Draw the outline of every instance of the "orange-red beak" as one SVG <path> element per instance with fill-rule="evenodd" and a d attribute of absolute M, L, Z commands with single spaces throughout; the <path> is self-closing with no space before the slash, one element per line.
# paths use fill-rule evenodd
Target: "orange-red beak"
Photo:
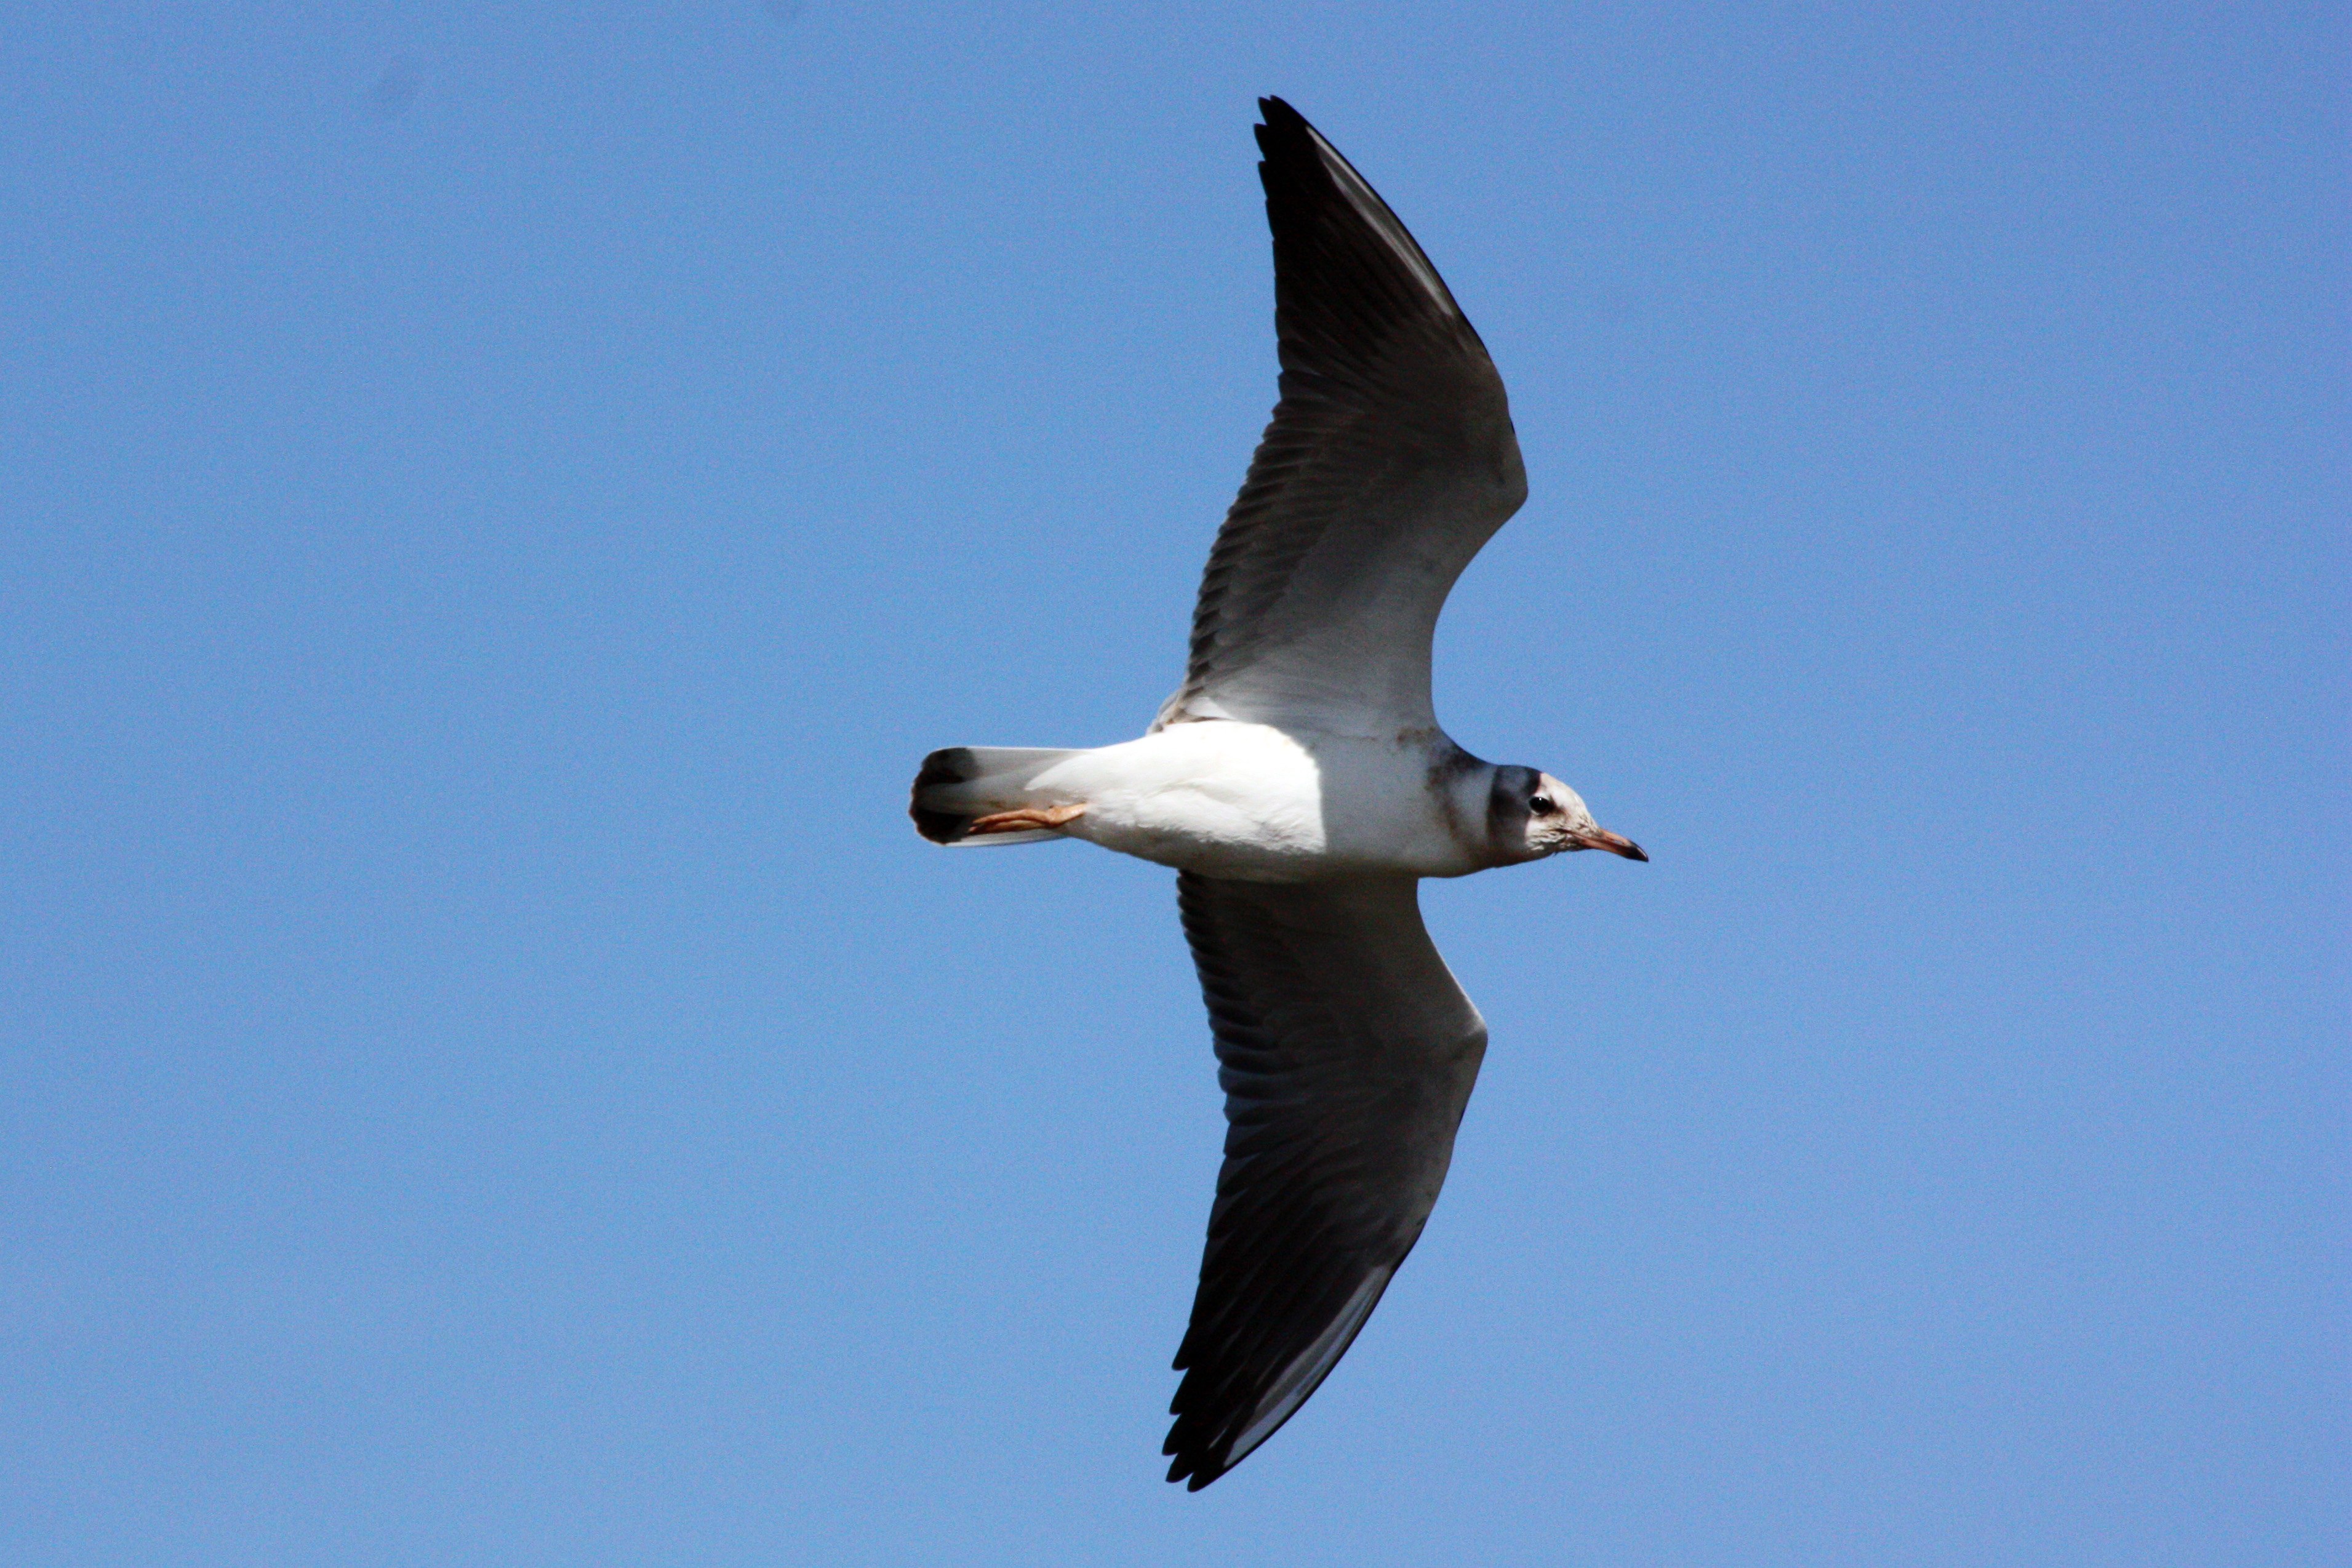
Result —
<path fill-rule="evenodd" d="M 1589 832 L 1579 834 L 1570 841 L 1571 849 L 1601 849 L 1632 860 L 1646 862 L 1649 858 L 1638 845 L 1622 836 L 1596 827 Z"/>

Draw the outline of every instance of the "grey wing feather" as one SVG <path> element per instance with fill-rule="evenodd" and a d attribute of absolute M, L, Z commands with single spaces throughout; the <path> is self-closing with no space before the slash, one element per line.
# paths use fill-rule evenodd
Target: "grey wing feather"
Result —
<path fill-rule="evenodd" d="M 1207 1001 L 1226 1099 L 1227 1137 L 1191 1321 L 1174 1364 L 1185 1373 L 1171 1407 L 1170 1479 L 1205 1487 L 1265 1439 L 1304 1403 L 1347 1350 L 1420 1234 L 1439 1193 L 1486 1046 L 1486 1029 L 1425 933 L 1413 879 L 1381 878 L 1273 886 L 1186 874 L 1179 879 L 1180 907 Z"/>
<path fill-rule="evenodd" d="M 1276 723 L 1305 718 L 1319 728 L 1370 734 L 1434 726 L 1429 690 L 1430 642 L 1446 595 L 1462 570 L 1523 500 L 1527 485 L 1504 387 L 1482 343 L 1419 246 L 1364 179 L 1288 104 L 1267 98 L 1257 133 L 1275 254 L 1281 399 L 1214 546 L 1197 603 L 1186 681 L 1162 710 L 1159 724 L 1219 717 Z"/>

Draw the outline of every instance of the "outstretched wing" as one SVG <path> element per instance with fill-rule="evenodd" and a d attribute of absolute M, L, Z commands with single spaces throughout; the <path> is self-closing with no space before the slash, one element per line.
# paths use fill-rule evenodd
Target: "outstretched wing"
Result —
<path fill-rule="evenodd" d="M 1370 734 L 1434 726 L 1430 692 L 1431 637 L 1446 595 L 1465 566 L 1525 499 L 1525 476 L 1502 383 L 1478 337 L 1418 245 L 1370 185 L 1294 109 L 1275 98 L 1261 100 L 1261 171 L 1274 244 L 1281 398 L 1209 559 L 1197 605 L 1186 681 L 1161 711 L 1160 724 L 1217 717 L 1269 722 L 1301 720 L 1327 731 Z"/>
<path fill-rule="evenodd" d="M 1432 944 L 1419 913 L 1415 879 L 1391 877 L 1272 886 L 1185 874 L 1179 878 L 1180 908 L 1210 1013 L 1229 1126 L 1191 1323 L 1173 1364 L 1185 1373 L 1173 1401 L 1170 1478 L 1201 1489 L 1248 1455 L 1306 1401 L 1348 1348 L 1420 1234 L 1444 1179 L 1457 1128 L 1486 1049 L 1486 1027 Z"/>

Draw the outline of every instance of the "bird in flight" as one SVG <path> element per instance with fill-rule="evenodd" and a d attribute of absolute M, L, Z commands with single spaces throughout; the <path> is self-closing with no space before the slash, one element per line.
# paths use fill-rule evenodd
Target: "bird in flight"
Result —
<path fill-rule="evenodd" d="M 1198 1490 L 1243 1460 L 1303 1405 L 1349 1347 L 1431 1215 L 1486 1043 L 1486 1026 L 1430 941 L 1419 911 L 1417 884 L 1581 849 L 1646 860 L 1637 845 L 1600 826 L 1574 790 L 1538 769 L 1482 762 L 1444 733 L 1431 706 L 1432 636 L 1445 597 L 1465 566 L 1525 500 L 1526 479 L 1503 384 L 1481 341 L 1416 241 L 1357 171 L 1288 103 L 1267 97 L 1256 132 L 1275 260 L 1280 399 L 1209 558 L 1197 603 L 1184 680 L 1141 739 L 1090 750 L 949 747 L 926 757 L 912 788 L 911 816 L 921 836 L 942 846 L 983 847 L 1074 837 L 1177 868 L 1179 910 L 1207 1004 L 1228 1125 L 1191 1322 L 1177 1354 L 1169 1479 Z"/>

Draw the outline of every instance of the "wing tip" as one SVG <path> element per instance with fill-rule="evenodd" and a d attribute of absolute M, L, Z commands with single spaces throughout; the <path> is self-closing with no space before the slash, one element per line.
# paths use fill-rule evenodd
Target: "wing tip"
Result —
<path fill-rule="evenodd" d="M 1171 1459 L 1165 1479 L 1170 1484 L 1183 1482 L 1188 1491 L 1197 1492 L 1228 1473 L 1248 1451 L 1237 1456 L 1231 1453 L 1232 1436 L 1203 1436 L 1197 1428 L 1187 1431 L 1188 1422 L 1181 1416 L 1163 1444 L 1162 1454 Z"/>
<path fill-rule="evenodd" d="M 1212 1484 L 1228 1471 L 1228 1468 L 1203 1457 L 1179 1457 L 1171 1465 L 1166 1478 L 1169 1483 L 1183 1482 L 1188 1492 L 1196 1492 Z"/>
<path fill-rule="evenodd" d="M 1316 1338 L 1237 1408 L 1220 1396 L 1225 1389 L 1203 1390 L 1197 1400 L 1187 1400 L 1197 1374 L 1188 1374 L 1171 1405 L 1176 1418 L 1163 1445 L 1162 1454 L 1174 1457 L 1167 1480 L 1186 1480 L 1188 1490 L 1198 1491 L 1228 1472 L 1265 1443 L 1301 1410 L 1351 1348 L 1403 1259 L 1372 1268 Z M 1190 1331 L 1177 1359 L 1181 1365 L 1193 1347 Z"/>
<path fill-rule="evenodd" d="M 1297 160 L 1303 156 L 1318 163 L 1321 160 L 1317 144 L 1322 140 L 1310 122 L 1285 100 L 1276 96 L 1265 96 L 1258 100 L 1261 121 L 1254 130 L 1263 157 L 1262 174 L 1269 163 Z"/>
<path fill-rule="evenodd" d="M 1470 325 L 1439 272 L 1391 206 L 1327 138 L 1285 100 L 1270 95 L 1259 100 L 1262 121 L 1255 130 L 1262 155 L 1258 168 L 1276 238 L 1277 286 L 1279 295 L 1286 226 L 1318 227 L 1334 224 L 1335 216 L 1313 217 L 1315 212 L 1350 214 L 1337 225 L 1360 230 L 1358 239 L 1386 254 L 1402 273 L 1402 285 L 1433 307 L 1440 317 L 1465 329 Z"/>

